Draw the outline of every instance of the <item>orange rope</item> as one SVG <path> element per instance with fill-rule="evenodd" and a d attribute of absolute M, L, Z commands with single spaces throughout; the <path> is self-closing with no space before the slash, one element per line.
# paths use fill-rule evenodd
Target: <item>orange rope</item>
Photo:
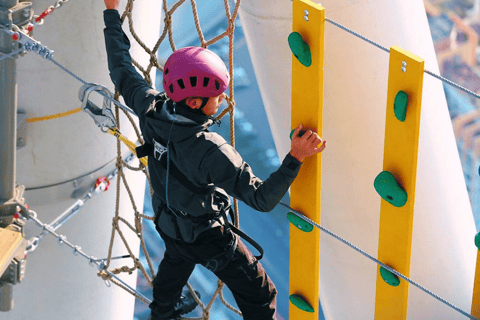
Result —
<path fill-rule="evenodd" d="M 45 121 L 55 119 L 68 116 L 79 112 L 83 109 L 79 108 L 77 108 L 72 110 L 56 114 L 42 117 L 30 118 L 26 120 L 29 124 L 30 123 Z"/>

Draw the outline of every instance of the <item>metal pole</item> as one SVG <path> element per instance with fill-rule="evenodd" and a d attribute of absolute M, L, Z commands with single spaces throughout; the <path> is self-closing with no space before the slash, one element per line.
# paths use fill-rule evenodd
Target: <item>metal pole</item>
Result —
<path fill-rule="evenodd" d="M 0 61 L 0 145 L 2 146 L 0 154 L 0 205 L 14 197 L 15 183 L 16 155 L 16 125 L 17 103 L 16 66 L 16 58 L 13 57 Z M 12 38 L 5 33 L 0 33 L 0 53 L 7 54 L 13 51 Z M 10 9 L 18 4 L 18 0 L 0 0 L 0 6 Z M 0 21 L 4 25 L 10 24 L 10 21 Z"/>
<path fill-rule="evenodd" d="M 16 156 L 16 126 L 17 104 L 16 65 L 16 58 L 12 57 L 0 61 L 0 143 L 1 147 L 0 158 L 0 208 L 6 202 L 14 197 L 15 188 Z M 0 311 L 10 311 L 13 307 L 13 286 L 8 283 L 0 283 Z M 12 38 L 4 32 L 0 32 L 0 53 L 7 54 L 13 51 L 13 47 Z M 18 0 L 0 0 L 0 9 L 7 10 L 6 12 L 18 4 Z M 4 25 L 10 25 L 11 21 L 8 17 L 2 16 L 0 23 Z M 1 215 L 6 213 L 0 212 Z"/>

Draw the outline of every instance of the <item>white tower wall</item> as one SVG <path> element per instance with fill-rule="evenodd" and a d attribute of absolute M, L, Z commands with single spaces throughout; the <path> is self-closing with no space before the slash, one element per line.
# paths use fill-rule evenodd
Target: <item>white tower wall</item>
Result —
<path fill-rule="evenodd" d="M 44 223 L 50 223 L 77 200 L 71 193 L 89 189 L 96 179 L 114 169 L 116 153 L 116 140 L 112 135 L 102 133 L 88 114 L 81 112 L 70 116 L 48 121 L 28 124 L 27 146 L 18 151 L 17 182 L 27 187 L 26 201 Z M 38 247 L 27 259 L 26 277 L 21 284 L 14 286 L 14 310 L 0 314 L 2 319 L 63 319 L 133 319 L 134 297 L 113 285 L 109 289 L 96 274 L 97 269 L 89 265 L 86 259 L 73 255 L 73 251 L 64 245 L 60 247 L 52 235 L 46 235 Z M 54 59 L 87 81 L 105 85 L 113 92 L 114 88 L 108 72 L 103 32 L 103 12 L 105 8 L 103 0 L 69 1 L 45 18 L 44 25 L 35 27 L 33 37 L 55 51 Z M 81 107 L 77 92 L 82 84 L 33 52 L 18 60 L 19 109 L 28 113 L 28 118 L 46 116 Z M 106 259 L 111 233 L 112 219 L 115 212 L 115 197 L 116 179 L 107 192 L 99 194 L 87 202 L 80 212 L 57 231 L 74 244 L 79 245 L 86 254 Z M 152 0 L 134 2 L 134 27 L 148 47 L 152 48 L 159 36 L 161 17 L 161 2 Z M 142 211 L 145 182 L 144 174 L 128 172 L 127 177 L 138 208 Z M 133 223 L 134 212 L 126 191 L 122 188 L 121 195 L 120 215 Z M 132 55 L 144 66 L 148 64 L 149 58 L 132 38 Z M 138 238 L 123 225 L 120 225 L 134 253 L 138 256 Z M 126 118 L 122 115 L 121 132 L 133 141 L 137 139 Z M 48 0 L 35 0 L 32 7 L 37 15 L 53 4 Z M 113 253 L 114 257 L 128 253 L 117 233 Z M 40 234 L 41 230 L 33 222 L 27 224 L 27 238 Z M 137 277 L 135 273 L 121 278 L 135 289 Z M 111 266 L 133 265 L 131 260 L 123 260 Z M 98 106 L 102 102 L 98 95 L 91 94 Z M 123 12 L 126 2 L 122 0 L 119 11 Z M 123 146 L 123 155 L 128 154 Z"/>

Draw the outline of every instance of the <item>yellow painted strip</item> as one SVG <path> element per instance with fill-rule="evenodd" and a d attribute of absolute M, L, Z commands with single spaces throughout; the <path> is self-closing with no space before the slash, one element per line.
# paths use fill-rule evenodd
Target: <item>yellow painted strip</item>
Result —
<path fill-rule="evenodd" d="M 472 316 L 477 317 L 475 318 L 480 318 L 480 251 L 478 251 L 477 254 L 476 272 L 475 274 L 474 287 L 471 312 Z"/>
<path fill-rule="evenodd" d="M 308 67 L 304 67 L 292 54 L 292 129 L 301 124 L 305 126 L 317 128 L 318 135 L 322 136 L 323 82 L 325 10 L 319 5 L 307 0 L 293 0 L 293 32 L 298 32 L 309 46 L 312 57 L 312 64 Z M 305 298 L 315 310 L 312 314 L 299 309 L 290 302 L 289 307 L 289 320 L 318 320 L 319 290 L 319 272 L 320 232 L 316 227 L 312 232 L 304 233 L 291 224 L 290 233 L 290 295 L 297 294 Z M 321 192 L 321 153 L 309 158 L 306 158 L 298 176 L 291 188 L 291 206 L 304 214 L 314 221 L 320 224 Z M 289 133 L 285 132 L 286 140 Z"/>
<path fill-rule="evenodd" d="M 424 67 L 424 60 L 398 47 L 394 46 L 390 51 L 389 76 L 388 87 L 383 170 L 391 172 L 403 189 L 407 192 L 408 199 L 404 207 L 396 207 L 382 199 L 381 206 L 378 259 L 404 275 L 409 277 L 415 195 L 418 148 Z M 375 319 L 406 319 L 407 313 L 408 291 L 408 283 L 402 279 L 398 287 L 390 286 L 381 278 L 378 266 L 377 274 L 375 315 Z M 399 121 L 394 114 L 394 101 L 397 94 L 401 89 L 408 94 L 408 104 L 405 122 Z M 405 73 L 401 67 L 407 68 Z"/>

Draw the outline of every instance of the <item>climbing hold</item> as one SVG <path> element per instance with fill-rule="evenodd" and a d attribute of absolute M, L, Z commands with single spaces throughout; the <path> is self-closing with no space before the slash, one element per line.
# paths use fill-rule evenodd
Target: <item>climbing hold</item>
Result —
<path fill-rule="evenodd" d="M 475 243 L 476 247 L 480 250 L 480 231 L 475 237 Z"/>
<path fill-rule="evenodd" d="M 399 185 L 394 176 L 390 172 L 386 171 L 382 171 L 376 178 L 374 182 L 374 186 L 376 190 L 383 199 L 393 205 L 397 207 L 401 207 L 405 205 L 408 199 L 408 196 L 405 190 L 401 187 Z"/>
<path fill-rule="evenodd" d="M 306 232 L 311 232 L 313 229 L 313 225 L 302 219 L 296 215 L 291 212 L 290 211 L 287 215 L 287 219 L 295 226 L 300 230 Z"/>
<path fill-rule="evenodd" d="M 313 313 L 315 311 L 311 305 L 301 296 L 297 294 L 291 294 L 289 298 L 290 302 L 298 308 L 307 312 Z"/>
<path fill-rule="evenodd" d="M 398 276 L 386 269 L 382 266 L 380 269 L 380 272 L 381 276 L 386 283 L 392 286 L 397 286 L 400 284 L 400 280 L 398 277 Z"/>
<path fill-rule="evenodd" d="M 405 122 L 407 109 L 408 101 L 408 94 L 403 91 L 399 91 L 396 96 L 394 100 L 394 113 L 396 117 L 399 121 Z"/>
<path fill-rule="evenodd" d="M 305 132 L 306 131 L 302 130 L 299 132 L 299 137 L 302 137 Z M 296 129 L 292 129 L 290 135 L 290 139 L 292 139 L 293 134 L 295 130 Z"/>
<path fill-rule="evenodd" d="M 312 63 L 311 52 L 309 46 L 303 39 L 299 32 L 292 32 L 288 38 L 289 45 L 291 50 L 293 54 L 303 66 L 309 67 Z"/>

